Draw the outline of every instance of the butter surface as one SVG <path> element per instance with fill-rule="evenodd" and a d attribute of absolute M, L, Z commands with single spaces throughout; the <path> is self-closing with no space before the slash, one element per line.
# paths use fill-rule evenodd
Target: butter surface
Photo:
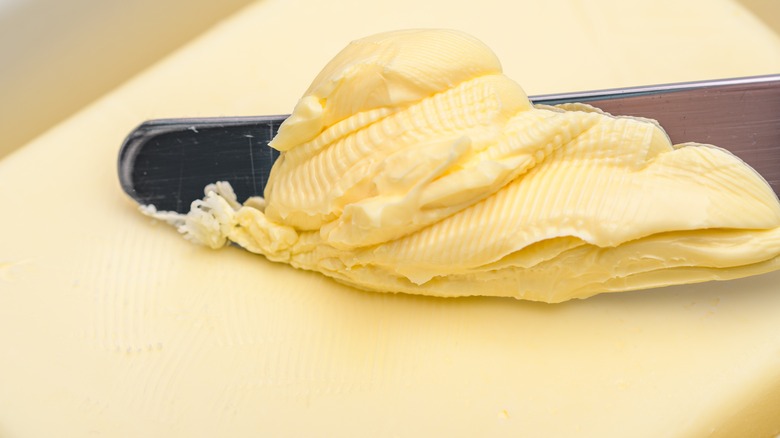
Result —
<path fill-rule="evenodd" d="M 648 292 L 609 294 L 555 305 L 484 297 L 444 300 L 424 296 L 366 293 L 232 247 L 219 252 L 185 243 L 174 231 L 137 213 L 137 206 L 123 195 L 116 178 L 116 151 L 126 134 L 146 118 L 284 113 L 343 42 L 386 28 L 454 27 L 482 37 L 500 56 L 507 75 L 521 82 L 529 94 L 760 74 L 780 70 L 780 40 L 731 0 L 629 2 L 622 0 L 527 2 L 488 0 L 454 8 L 452 2 L 405 0 L 348 3 L 350 14 L 330 1 L 265 0 L 255 5 L 0 163 L 0 340 L 0 437 L 104 437 L 423 436 L 771 437 L 780 433 L 780 301 L 778 272 L 738 280 L 670 287 Z M 663 60 L 636 48 L 663 48 Z M 528 44 L 520 51 L 517 41 L 538 41 L 542 35 L 546 44 Z"/>
<path fill-rule="evenodd" d="M 329 62 L 316 78 L 270 145 L 283 153 L 271 172 L 265 195 L 240 206 L 228 186 L 208 187 L 206 200 L 195 203 L 190 214 L 175 221 L 189 239 L 216 248 L 234 241 L 250 251 L 369 290 L 447 296 L 488 295 L 556 302 L 608 292 L 741 277 L 780 269 L 780 202 L 765 180 L 737 157 L 717 147 L 692 143 L 673 146 L 660 126 L 650 120 L 610 115 L 583 104 L 533 108 L 523 90 L 503 73 L 495 53 L 479 41 L 455 30 L 390 31 L 354 41 Z"/>

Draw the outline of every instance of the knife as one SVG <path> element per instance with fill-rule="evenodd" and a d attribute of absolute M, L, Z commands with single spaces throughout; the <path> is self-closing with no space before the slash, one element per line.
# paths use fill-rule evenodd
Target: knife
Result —
<path fill-rule="evenodd" d="M 288 115 L 269 116 L 160 119 L 145 121 L 127 136 L 119 152 L 118 171 L 121 188 L 140 205 L 153 204 L 156 209 L 186 213 L 192 201 L 202 198 L 204 186 L 217 181 L 230 182 L 240 202 L 250 196 L 262 195 L 272 166 L 280 153 L 267 145 Z M 719 146 L 732 152 L 760 173 L 768 182 L 776 194 L 780 193 L 780 74 L 770 75 L 537 96 L 529 98 L 533 103 L 550 105 L 572 102 L 588 103 L 614 115 L 640 116 L 657 120 L 666 131 L 674 144 L 692 141 Z"/>

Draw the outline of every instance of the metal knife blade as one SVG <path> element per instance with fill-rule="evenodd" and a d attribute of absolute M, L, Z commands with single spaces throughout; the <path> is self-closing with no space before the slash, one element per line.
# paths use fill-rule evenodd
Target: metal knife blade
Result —
<path fill-rule="evenodd" d="M 123 190 L 139 204 L 154 204 L 158 210 L 187 212 L 191 202 L 202 197 L 205 185 L 218 181 L 229 181 L 240 200 L 262 194 L 273 164 L 280 154 L 267 145 L 287 115 L 273 116 L 163 119 L 146 121 L 130 133 L 120 149 L 118 164 L 119 179 Z M 656 119 L 667 132 L 674 144 L 692 141 L 717 145 L 732 152 L 754 168 L 767 180 L 776 193 L 780 193 L 780 74 L 772 75 L 538 96 L 529 98 L 536 104 L 554 104 L 570 102 L 586 102 L 615 115 L 630 115 Z"/>

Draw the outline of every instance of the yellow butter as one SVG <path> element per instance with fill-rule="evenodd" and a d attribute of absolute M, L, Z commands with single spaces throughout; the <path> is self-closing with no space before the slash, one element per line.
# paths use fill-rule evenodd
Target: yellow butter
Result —
<path fill-rule="evenodd" d="M 227 184 L 211 187 L 186 218 L 175 218 L 190 239 L 216 248 L 232 241 L 253 252 L 369 290 L 445 296 L 507 296 L 551 303 L 600 293 L 741 277 L 780 268 L 780 204 L 765 180 L 735 156 L 717 147 L 697 144 L 672 145 L 662 128 L 652 121 L 628 117 L 615 117 L 583 104 L 533 108 L 521 87 L 503 74 L 494 52 L 473 37 L 452 30 L 406 30 L 379 34 L 350 43 L 321 71 L 270 145 L 284 152 L 273 168 L 263 200 L 255 199 L 240 207 Z"/>
<path fill-rule="evenodd" d="M 759 74 L 780 70 L 780 39 L 730 0 L 630 2 L 615 0 L 510 3 L 496 0 L 460 4 L 411 0 L 348 3 L 267 0 L 257 3 L 38 140 L 0 161 L 0 201 L 5 232 L 0 239 L 0 437 L 106 436 L 117 437 L 398 436 L 503 437 L 772 437 L 780 433 L 780 293 L 780 272 L 732 281 L 670 287 L 650 292 L 608 294 L 556 305 L 481 297 L 445 301 L 420 295 L 366 293 L 232 247 L 217 252 L 183 242 L 178 235 L 133 212 L 136 205 L 122 193 L 116 178 L 116 151 L 129 130 L 149 118 L 228 114 L 275 114 L 288 111 L 331 54 L 355 36 L 394 26 L 454 26 L 480 36 L 500 54 L 506 73 L 522 83 L 529 94 Z M 663 49 L 662 59 L 647 56 L 644 43 Z"/>

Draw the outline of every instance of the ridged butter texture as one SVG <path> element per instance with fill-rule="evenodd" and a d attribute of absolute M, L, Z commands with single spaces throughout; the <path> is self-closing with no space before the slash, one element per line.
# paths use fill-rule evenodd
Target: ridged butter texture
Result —
<path fill-rule="evenodd" d="M 503 74 L 499 61 L 489 48 L 469 35 L 449 30 L 407 30 L 380 34 L 352 42 L 329 63 L 316 78 L 270 145 L 283 152 L 273 169 L 264 196 L 239 204 L 227 183 L 212 184 L 186 217 L 169 217 L 189 239 L 216 248 L 232 241 L 255 253 L 368 290 L 447 296 L 489 295 L 555 302 L 597 294 L 675 284 L 741 277 L 780 269 L 780 202 L 763 178 L 734 155 L 715 146 L 695 144 L 674 145 L 655 121 L 607 114 L 584 104 L 533 107 L 521 87 Z"/>

